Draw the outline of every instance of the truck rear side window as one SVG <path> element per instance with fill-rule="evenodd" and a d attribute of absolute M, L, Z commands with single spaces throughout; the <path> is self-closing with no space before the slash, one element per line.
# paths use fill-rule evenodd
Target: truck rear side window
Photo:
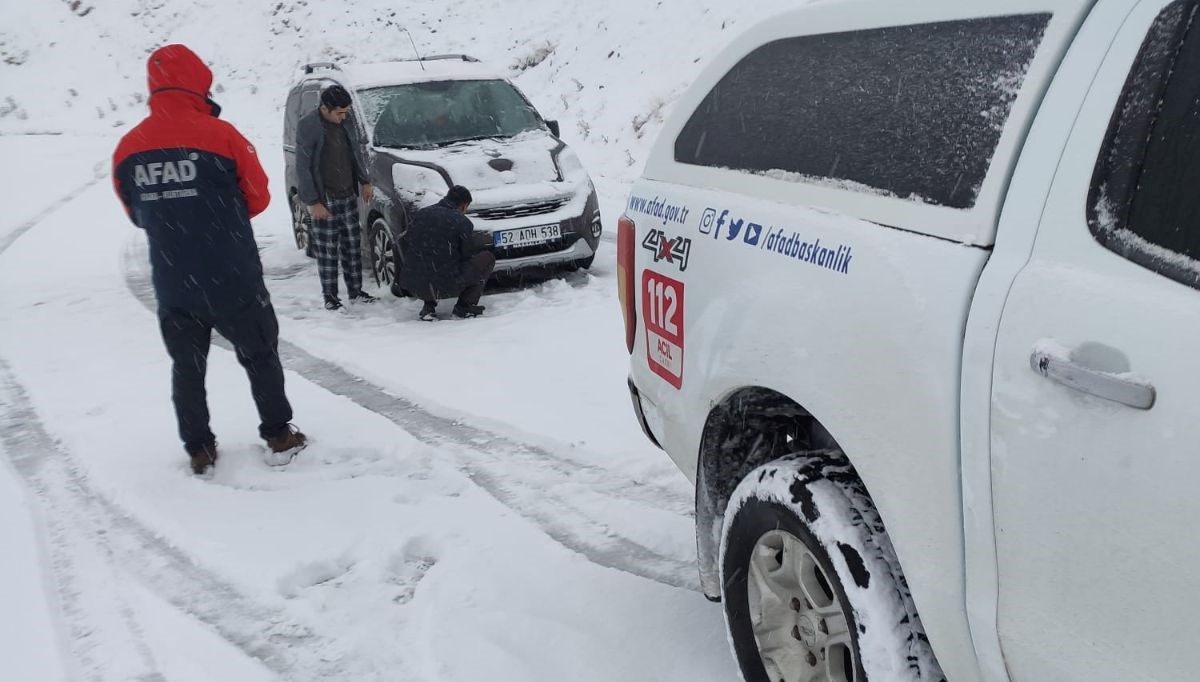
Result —
<path fill-rule="evenodd" d="M 790 38 L 763 45 L 739 62 L 706 97 L 676 139 L 675 160 L 680 163 L 737 170 L 781 179 L 822 184 L 963 209 L 974 206 L 1012 107 L 1049 22 L 1049 13 L 975 19 Z"/>
<path fill-rule="evenodd" d="M 1093 180 L 1088 209 L 1089 226 L 1099 242 L 1116 253 L 1166 277 L 1200 289 L 1200 10 L 1200 1 L 1188 0 L 1171 4 L 1158 17 L 1140 51 L 1110 125 Z"/>

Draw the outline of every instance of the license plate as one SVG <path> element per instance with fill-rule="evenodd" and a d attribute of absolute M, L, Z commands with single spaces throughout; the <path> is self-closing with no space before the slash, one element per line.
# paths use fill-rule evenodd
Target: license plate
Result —
<path fill-rule="evenodd" d="M 541 244 L 561 238 L 561 226 L 557 224 L 498 231 L 493 233 L 494 246 L 501 248 L 510 248 Z"/>

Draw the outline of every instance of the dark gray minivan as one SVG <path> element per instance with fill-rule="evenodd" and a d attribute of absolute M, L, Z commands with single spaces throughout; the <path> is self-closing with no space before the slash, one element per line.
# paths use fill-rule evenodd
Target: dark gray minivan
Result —
<path fill-rule="evenodd" d="M 578 156 L 560 140 L 557 122 L 544 120 L 526 97 L 502 74 L 465 55 L 445 55 L 423 59 L 340 67 L 328 62 L 305 65 L 286 102 L 284 136 L 286 194 L 291 209 L 297 247 L 311 253 L 308 211 L 297 199 L 295 136 L 300 116 L 319 107 L 320 90 L 332 84 L 341 84 L 353 95 L 352 124 L 358 126 L 376 197 L 362 208 L 364 261 L 370 263 L 378 283 L 400 293 L 394 284 L 396 269 L 402 261 L 397 244 L 412 211 L 437 202 L 453 184 L 467 186 L 475 197 L 469 213 L 480 244 L 497 255 L 497 274 L 528 269 L 589 268 L 600 241 L 602 226 L 596 191 Z"/>

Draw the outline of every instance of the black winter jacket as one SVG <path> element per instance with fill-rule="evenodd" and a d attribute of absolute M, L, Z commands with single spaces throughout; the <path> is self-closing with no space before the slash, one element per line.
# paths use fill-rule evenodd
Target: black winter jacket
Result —
<path fill-rule="evenodd" d="M 439 203 L 417 211 L 400 243 L 402 261 L 397 278 L 401 286 L 422 300 L 435 300 L 458 296 L 472 277 L 468 268 L 469 262 L 478 251 L 473 239 L 474 228 L 470 220 L 446 198 Z"/>

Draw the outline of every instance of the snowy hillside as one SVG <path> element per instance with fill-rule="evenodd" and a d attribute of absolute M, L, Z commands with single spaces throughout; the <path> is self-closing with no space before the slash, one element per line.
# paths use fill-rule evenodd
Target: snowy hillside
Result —
<path fill-rule="evenodd" d="M 269 142 L 278 139 L 282 103 L 297 66 L 310 60 L 379 61 L 413 56 L 405 27 L 424 53 L 464 52 L 508 69 L 546 117 L 562 120 L 564 137 L 580 152 L 592 173 L 616 179 L 627 179 L 638 171 L 664 112 L 712 54 L 743 29 L 778 10 L 798 4 L 793 0 L 758 0 L 752 5 L 704 0 L 613 0 L 601 3 L 540 0 L 359 0 L 353 3 L 306 0 L 249 3 L 226 0 L 47 0 L 35 3 L 3 0 L 0 46 L 0 132 L 112 131 L 136 122 L 145 110 L 144 60 L 154 48 L 168 42 L 185 42 L 214 67 L 216 93 L 229 118 Z"/>

